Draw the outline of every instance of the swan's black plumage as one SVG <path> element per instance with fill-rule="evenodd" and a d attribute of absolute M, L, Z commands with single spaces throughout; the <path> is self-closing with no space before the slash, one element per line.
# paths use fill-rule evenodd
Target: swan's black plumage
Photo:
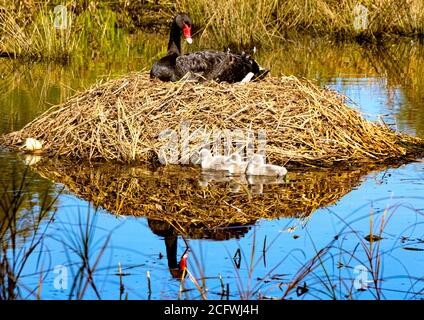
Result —
<path fill-rule="evenodd" d="M 246 54 L 238 54 L 227 52 L 210 50 L 181 55 L 181 38 L 182 30 L 187 26 L 191 28 L 191 20 L 186 13 L 180 13 L 175 18 L 171 27 L 170 36 L 167 54 L 153 65 L 150 74 L 151 78 L 158 78 L 163 81 L 177 81 L 188 73 L 190 79 L 199 81 L 206 80 L 224 81 L 230 83 L 242 81 L 251 71 L 253 74 L 253 80 L 264 77 L 270 71 L 260 68 L 256 61 Z M 187 37 L 187 33 L 183 34 Z"/>

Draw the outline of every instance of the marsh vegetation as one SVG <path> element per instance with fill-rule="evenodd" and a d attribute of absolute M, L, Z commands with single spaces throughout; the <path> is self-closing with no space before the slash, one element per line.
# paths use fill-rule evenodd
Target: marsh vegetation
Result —
<path fill-rule="evenodd" d="M 290 170 L 284 183 L 274 184 L 262 183 L 255 190 L 241 182 L 202 175 L 196 167 L 149 167 L 59 161 L 0 149 L 0 299 L 211 299 L 423 299 L 423 293 L 423 162 L 342 170 L 313 168 Z M 19 130 L 53 105 L 65 103 L 69 97 L 92 86 L 137 71 L 150 69 L 152 62 L 166 52 L 168 21 L 178 9 L 190 12 L 197 28 L 193 46 L 184 48 L 185 52 L 205 48 L 256 51 L 255 59 L 270 69 L 273 76 L 290 75 L 302 77 L 347 95 L 349 104 L 375 121 L 379 114 L 386 124 L 397 131 L 424 138 L 423 77 L 424 73 L 423 14 L 422 1 L 369 0 L 361 2 L 368 10 L 368 29 L 356 30 L 353 23 L 356 1 L 225 1 L 213 7 L 207 1 L 70 1 L 66 3 L 70 29 L 58 29 L 54 23 L 59 14 L 53 10 L 61 1 L 0 1 L 0 130 L 1 134 Z M 188 249 L 186 277 L 181 278 L 180 262 Z"/>
<path fill-rule="evenodd" d="M 237 0 L 212 2 L 203 0 L 151 1 L 116 0 L 112 1 L 72 1 L 64 7 L 60 1 L 51 0 L 37 1 L 30 0 L 17 2 L 1 1 L 0 6 L 1 37 L 0 50 L 1 55 L 30 60 L 51 60 L 65 62 L 80 56 L 91 59 L 98 54 L 113 54 L 117 52 L 125 52 L 131 44 L 131 39 L 123 35 L 137 33 L 141 30 L 153 31 L 165 30 L 176 11 L 185 11 L 190 13 L 196 26 L 198 41 L 201 45 L 213 43 L 216 49 L 234 48 L 239 49 L 253 48 L 253 46 L 270 48 L 281 39 L 292 38 L 302 34 L 306 34 L 360 42 L 380 42 L 384 38 L 408 37 L 413 39 L 422 38 L 424 34 L 424 4 L 418 0 L 371 0 L 360 2 L 353 0 L 338 1 L 328 0 L 311 1 L 303 0 L 283 1 L 269 0 Z M 145 39 L 143 50 L 157 50 L 156 42 Z"/>

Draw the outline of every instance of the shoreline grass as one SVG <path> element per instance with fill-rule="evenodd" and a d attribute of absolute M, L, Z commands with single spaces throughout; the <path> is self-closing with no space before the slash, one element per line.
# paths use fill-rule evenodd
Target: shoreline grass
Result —
<path fill-rule="evenodd" d="M 340 1 L 328 0 L 318 0 L 314 1 L 300 0 L 283 1 L 267 0 L 220 0 L 213 2 L 202 0 L 179 0 L 176 5 L 179 10 L 189 12 L 194 20 L 201 28 L 201 39 L 211 40 L 223 47 L 233 44 L 244 46 L 270 46 L 275 40 L 299 34 L 306 34 L 318 36 L 328 35 L 339 40 L 351 40 L 361 42 L 374 42 L 386 38 L 402 36 L 423 38 L 424 34 L 424 4 L 418 0 L 407 1 L 387 0 L 369 0 L 365 1 L 349 0 Z"/>
<path fill-rule="evenodd" d="M 50 0 L 43 1 L 30 1 L 17 5 L 12 2 L 0 1 L 0 16 L 1 28 L 0 57 L 7 57 L 34 60 L 52 60 L 64 62 L 77 55 L 93 56 L 99 53 L 108 54 L 116 48 L 116 43 L 122 43 L 122 47 L 128 46 L 122 34 L 131 34 L 138 30 L 167 32 L 169 23 L 176 11 L 186 11 L 192 16 L 201 44 L 213 44 L 214 49 L 236 48 L 237 50 L 258 47 L 272 47 L 275 41 L 288 38 L 295 39 L 300 35 L 329 36 L 339 41 L 374 42 L 384 42 L 388 39 L 399 37 L 424 38 L 424 3 L 418 0 L 370 0 L 359 2 L 355 0 L 346 0 L 342 1 L 326 0 L 309 1 L 303 0 L 280 1 L 272 0 L 218 0 L 212 3 L 204 0 L 179 0 L 174 3 L 170 1 L 140 2 L 129 0 L 104 1 L 100 0 L 68 5 L 66 15 L 69 27 L 57 30 L 54 25 L 57 18 L 56 6 L 62 3 Z M 364 6 L 358 10 L 358 4 Z"/>
<path fill-rule="evenodd" d="M 14 10 L 0 9 L 0 33 L 2 37 L 0 44 L 0 56 L 32 61 L 52 61 L 66 63 L 72 59 L 81 55 L 93 59 L 99 54 L 113 54 L 119 47 L 115 44 L 122 42 L 124 49 L 127 45 L 122 29 L 117 27 L 117 14 L 111 9 L 107 7 L 98 7 L 88 8 L 79 14 L 66 10 L 60 18 L 55 6 L 51 5 L 47 2 L 34 6 L 31 18 L 22 19 L 21 8 Z"/>

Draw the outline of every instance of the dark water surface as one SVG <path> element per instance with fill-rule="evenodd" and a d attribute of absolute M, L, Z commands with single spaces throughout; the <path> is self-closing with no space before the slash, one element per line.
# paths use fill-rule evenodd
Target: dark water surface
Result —
<path fill-rule="evenodd" d="M 195 216 L 191 221 L 182 221 L 173 216 L 155 215 L 155 211 L 171 205 L 177 194 L 183 202 L 202 192 L 200 172 L 192 168 L 150 171 L 146 168 L 135 168 L 113 165 L 77 165 L 52 162 L 1 150 L 2 209 L 13 203 L 17 210 L 0 210 L 2 257 L 7 256 L 18 279 L 16 293 L 22 298 L 60 299 L 76 298 L 129 299 L 201 299 L 279 298 L 306 299 L 422 299 L 424 295 L 424 160 L 393 168 L 370 168 L 345 172 L 330 170 L 289 172 L 288 180 L 280 184 L 264 184 L 262 193 L 231 188 L 227 182 L 211 184 L 218 197 L 255 197 L 265 206 L 275 205 L 274 198 L 282 199 L 271 219 L 259 219 L 223 229 L 218 222 L 213 228 L 200 228 Z M 280 44 L 272 50 L 259 50 L 255 56 L 262 65 L 271 68 L 273 75 L 291 74 L 312 79 L 348 96 L 351 104 L 371 120 L 381 119 L 397 130 L 424 138 L 424 45 L 407 40 L 377 48 L 305 38 Z M 65 66 L 39 63 L 27 64 L 4 59 L 0 60 L 0 134 L 18 130 L 52 105 L 63 102 L 77 90 L 84 89 L 98 81 L 148 67 L 162 52 L 167 40 L 160 38 L 156 45 L 162 51 L 140 49 L 136 41 L 125 56 L 111 56 L 88 62 L 78 61 Z M 182 285 L 178 278 L 178 263 L 187 246 L 191 247 L 187 258 L 189 274 Z M 21 181 L 29 182 L 21 187 Z"/>

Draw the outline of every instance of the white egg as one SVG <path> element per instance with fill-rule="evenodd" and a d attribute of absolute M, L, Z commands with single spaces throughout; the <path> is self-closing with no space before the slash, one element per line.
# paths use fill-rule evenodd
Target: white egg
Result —
<path fill-rule="evenodd" d="M 32 152 L 41 150 L 43 145 L 43 142 L 33 138 L 27 138 L 23 146 L 24 149 Z"/>

